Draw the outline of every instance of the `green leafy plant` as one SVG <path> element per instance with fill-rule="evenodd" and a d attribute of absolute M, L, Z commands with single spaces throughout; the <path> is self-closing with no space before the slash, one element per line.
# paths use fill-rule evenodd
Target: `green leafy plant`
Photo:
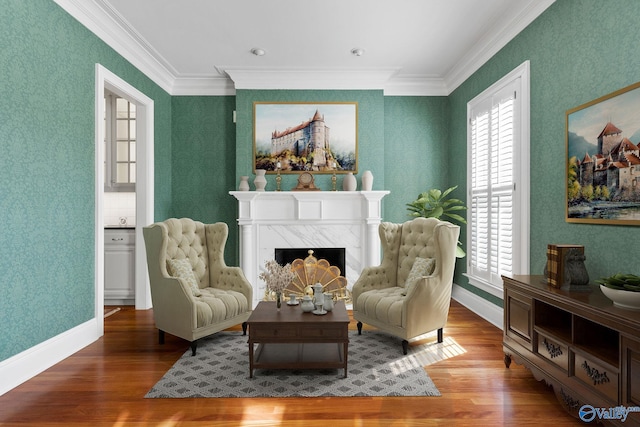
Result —
<path fill-rule="evenodd" d="M 623 274 L 619 273 L 612 276 L 600 279 L 595 281 L 595 282 L 603 285 L 609 288 L 619 290 L 623 290 L 635 292 L 640 292 L 640 276 L 632 274 Z"/>
<path fill-rule="evenodd" d="M 466 219 L 457 213 L 467 209 L 463 201 L 458 199 L 448 197 L 458 187 L 454 186 L 442 191 L 438 189 L 431 189 L 425 192 L 419 194 L 417 199 L 406 205 L 410 216 L 417 217 L 433 218 L 455 222 L 462 224 L 467 224 Z M 459 240 L 455 257 L 461 258 L 465 257 L 466 253 L 462 248 Z"/>

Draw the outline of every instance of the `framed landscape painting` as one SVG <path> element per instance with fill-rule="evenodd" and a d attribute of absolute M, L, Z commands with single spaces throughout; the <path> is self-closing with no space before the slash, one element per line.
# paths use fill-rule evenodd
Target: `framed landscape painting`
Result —
<path fill-rule="evenodd" d="M 567 143 L 567 153 L 566 218 L 567 222 L 576 222 L 610 224 L 640 225 L 640 154 L 638 145 L 640 141 L 640 82 L 570 110 L 566 113 Z"/>
<path fill-rule="evenodd" d="M 358 106 L 357 102 L 331 103 L 278 103 L 254 102 L 254 169 L 265 169 L 269 173 L 274 173 L 278 170 L 282 173 L 300 173 L 304 172 L 321 173 L 357 173 L 357 138 Z"/>

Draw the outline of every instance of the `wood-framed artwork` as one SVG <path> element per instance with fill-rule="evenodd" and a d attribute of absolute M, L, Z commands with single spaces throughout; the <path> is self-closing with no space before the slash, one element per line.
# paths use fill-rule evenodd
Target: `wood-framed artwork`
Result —
<path fill-rule="evenodd" d="M 306 172 L 331 174 L 352 172 L 357 173 L 358 127 L 358 102 L 307 103 L 303 102 L 254 102 L 253 108 L 254 130 L 253 154 L 254 158 L 253 169 L 264 169 L 269 173 L 302 173 Z"/>
<path fill-rule="evenodd" d="M 625 225 L 640 225 L 640 151 L 638 145 L 640 141 L 640 82 L 567 111 L 566 116 L 567 177 L 566 182 L 566 221 L 577 223 L 614 224 Z"/>

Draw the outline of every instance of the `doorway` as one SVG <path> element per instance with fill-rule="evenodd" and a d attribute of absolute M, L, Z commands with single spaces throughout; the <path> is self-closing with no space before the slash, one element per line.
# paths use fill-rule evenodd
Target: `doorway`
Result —
<path fill-rule="evenodd" d="M 136 166 L 137 120 L 136 105 L 128 99 L 117 95 L 105 89 L 104 97 L 105 107 L 105 128 L 104 143 L 105 159 L 104 217 L 105 227 L 104 294 L 105 318 L 117 308 L 135 305 L 135 258 Z"/>
<path fill-rule="evenodd" d="M 153 222 L 154 214 L 154 130 L 154 101 L 101 65 L 96 63 L 95 114 L 95 275 L 95 314 L 99 330 L 97 335 L 102 336 L 104 332 L 104 230 L 105 226 L 104 211 L 104 165 L 105 161 L 104 138 L 105 133 L 104 110 L 104 97 L 105 89 L 127 100 L 136 106 L 137 124 L 137 140 L 135 148 L 136 165 L 135 220 L 135 286 L 135 309 L 147 309 L 151 307 L 151 300 L 142 232 L 142 227 Z"/>

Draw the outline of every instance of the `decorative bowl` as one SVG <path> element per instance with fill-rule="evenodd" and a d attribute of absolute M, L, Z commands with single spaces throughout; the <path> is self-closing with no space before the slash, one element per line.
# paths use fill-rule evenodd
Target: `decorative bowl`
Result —
<path fill-rule="evenodd" d="M 614 306 L 622 308 L 629 309 L 640 310 L 640 292 L 629 291 L 625 290 L 619 290 L 610 288 L 600 284 L 600 288 L 606 297 L 613 301 Z"/>

